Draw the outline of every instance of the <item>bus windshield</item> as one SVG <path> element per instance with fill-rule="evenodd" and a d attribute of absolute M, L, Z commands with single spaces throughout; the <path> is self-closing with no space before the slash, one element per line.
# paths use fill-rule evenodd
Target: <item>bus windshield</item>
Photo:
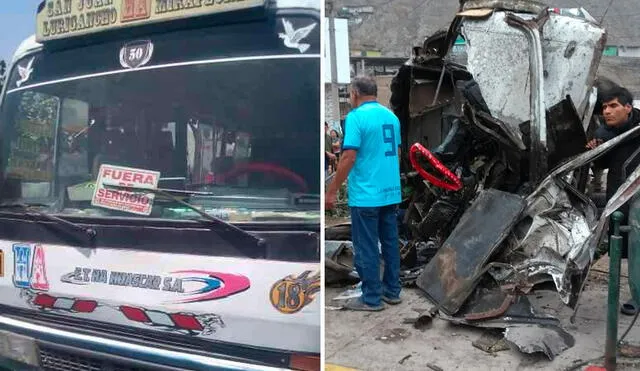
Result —
<path fill-rule="evenodd" d="M 92 206 L 91 201 L 100 166 L 104 164 L 161 172 L 158 188 L 178 191 L 185 201 L 232 221 L 287 218 L 319 219 L 319 204 L 304 208 L 292 200 L 301 194 L 316 198 L 320 191 L 320 153 L 318 136 L 320 91 L 319 76 L 319 58 L 301 53 L 241 53 L 235 56 L 193 55 L 180 59 L 174 56 L 169 63 L 157 63 L 134 69 L 89 67 L 80 59 L 74 60 L 88 73 L 60 76 L 68 67 L 70 52 L 80 56 L 82 49 L 57 53 L 38 52 L 25 57 L 16 63 L 0 114 L 2 126 L 2 201 L 29 204 L 56 204 L 61 214 L 82 215 L 132 215 Z M 150 217 L 173 218 L 189 218 L 191 214 L 178 204 L 157 199 Z M 53 64 L 61 66 L 48 79 L 46 74 Z M 25 70 L 34 73 L 34 79 L 25 81 Z M 173 36 L 171 41 L 182 44 L 184 50 L 184 39 Z"/>

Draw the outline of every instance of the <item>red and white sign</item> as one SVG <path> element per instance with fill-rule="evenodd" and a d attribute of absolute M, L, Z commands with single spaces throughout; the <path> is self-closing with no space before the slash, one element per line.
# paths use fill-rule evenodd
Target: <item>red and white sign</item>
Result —
<path fill-rule="evenodd" d="M 110 188 L 107 186 L 117 186 L 147 189 L 156 189 L 159 181 L 160 176 L 160 172 L 132 168 L 108 165 L 101 165 L 92 201 L 92 205 L 109 209 L 123 211 L 141 215 L 150 215 L 155 194 L 138 191 L 131 192 L 123 190 Z"/>

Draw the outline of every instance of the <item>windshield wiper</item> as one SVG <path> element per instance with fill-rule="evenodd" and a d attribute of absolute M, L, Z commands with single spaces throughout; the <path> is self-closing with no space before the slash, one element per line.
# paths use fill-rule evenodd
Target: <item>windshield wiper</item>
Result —
<path fill-rule="evenodd" d="M 292 203 L 297 206 L 313 206 L 320 205 L 321 201 L 320 195 L 316 194 L 293 194 L 291 198 Z"/>
<path fill-rule="evenodd" d="M 258 246 L 262 247 L 265 244 L 264 239 L 258 237 L 240 228 L 233 224 L 216 217 L 205 212 L 193 205 L 181 199 L 173 194 L 174 190 L 160 189 L 150 189 L 138 187 L 134 187 L 111 185 L 104 185 L 105 188 L 132 192 L 145 193 L 151 193 L 165 197 L 195 212 L 211 223 L 217 226 L 223 226 L 226 230 L 235 232 L 242 235 L 247 238 L 248 238 Z M 179 190 L 175 190 L 176 193 L 182 194 L 186 191 Z M 204 221 L 201 219 L 195 219 L 199 221 Z"/>
<path fill-rule="evenodd" d="M 75 231 L 80 232 L 89 239 L 87 241 L 82 241 L 91 243 L 97 234 L 93 228 L 88 228 L 80 225 L 47 213 L 33 209 L 36 207 L 50 207 L 50 205 L 33 203 L 35 204 L 13 203 L 5 203 L 0 205 L 0 209 L 20 209 L 24 210 L 24 214 L 32 217 L 35 215 L 47 220 L 54 222 L 57 225 L 63 225 Z"/>

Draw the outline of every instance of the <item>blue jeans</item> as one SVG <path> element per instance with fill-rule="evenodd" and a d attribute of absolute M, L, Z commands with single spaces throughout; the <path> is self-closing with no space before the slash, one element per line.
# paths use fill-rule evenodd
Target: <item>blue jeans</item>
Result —
<path fill-rule="evenodd" d="M 397 204 L 381 207 L 351 207 L 352 239 L 354 250 L 354 264 L 362 283 L 362 299 L 366 305 L 377 306 L 381 305 L 382 295 L 392 298 L 398 298 L 401 290 L 400 281 L 400 256 L 397 221 Z M 385 264 L 382 283 L 380 279 L 380 265 L 378 242 L 380 240 L 382 256 Z"/>

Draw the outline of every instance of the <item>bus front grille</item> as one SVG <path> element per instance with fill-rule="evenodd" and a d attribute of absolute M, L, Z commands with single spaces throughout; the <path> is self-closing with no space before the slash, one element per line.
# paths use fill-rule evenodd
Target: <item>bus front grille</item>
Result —
<path fill-rule="evenodd" d="M 72 352 L 41 346 L 39 350 L 41 366 L 46 371 L 150 371 L 153 369 L 147 368 L 142 368 L 97 357 L 93 357 L 82 354 L 76 354 Z"/>

